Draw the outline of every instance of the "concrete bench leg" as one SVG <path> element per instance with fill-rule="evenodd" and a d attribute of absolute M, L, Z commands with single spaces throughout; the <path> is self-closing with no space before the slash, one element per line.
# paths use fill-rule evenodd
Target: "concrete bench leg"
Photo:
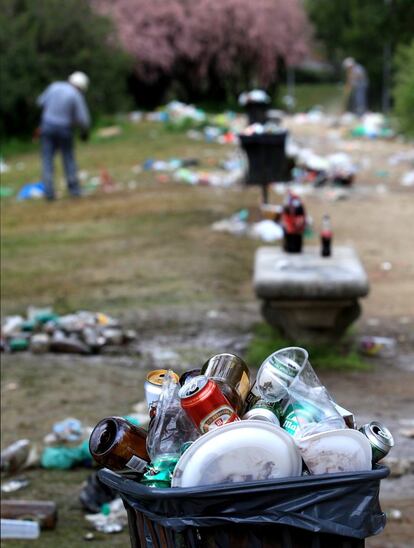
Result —
<path fill-rule="evenodd" d="M 333 342 L 339 339 L 350 325 L 360 316 L 361 310 L 358 300 L 353 300 L 264 300 L 262 304 L 262 314 L 266 321 L 273 327 L 279 330 L 287 339 L 298 342 L 316 343 L 316 344 Z"/>

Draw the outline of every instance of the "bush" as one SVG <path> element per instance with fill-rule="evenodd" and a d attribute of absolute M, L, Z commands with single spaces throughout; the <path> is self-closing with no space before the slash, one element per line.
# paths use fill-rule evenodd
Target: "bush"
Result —
<path fill-rule="evenodd" d="M 30 133 L 39 121 L 39 112 L 35 104 L 37 97 L 49 83 L 55 80 L 66 80 L 69 74 L 76 70 L 82 70 L 90 76 L 91 83 L 87 98 L 93 115 L 122 109 L 126 103 L 126 80 L 129 67 L 129 59 L 116 44 L 112 35 L 112 24 L 108 19 L 93 12 L 86 0 L 3 0 L 0 15 L 0 24 L 2 31 L 0 36 L 1 60 L 0 91 L 1 95 L 0 112 L 1 119 L 0 130 L 2 137 Z M 112 43 L 108 42 L 111 34 Z"/>
<path fill-rule="evenodd" d="M 395 113 L 399 121 L 401 130 L 414 137 L 414 39 L 410 45 L 400 47 L 397 53 L 395 62 L 396 68 L 394 93 L 395 109 Z"/>

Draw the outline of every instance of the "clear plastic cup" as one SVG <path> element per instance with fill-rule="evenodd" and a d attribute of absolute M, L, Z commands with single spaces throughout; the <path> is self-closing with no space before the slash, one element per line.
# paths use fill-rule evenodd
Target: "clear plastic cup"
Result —
<path fill-rule="evenodd" d="M 308 363 L 308 354 L 305 349 L 298 347 L 288 347 L 277 351 L 272 354 L 262 363 L 257 374 L 256 380 L 257 388 L 262 398 L 268 401 L 279 401 L 285 398 L 288 394 L 288 390 L 299 374 Z"/>
<path fill-rule="evenodd" d="M 326 389 L 320 381 L 309 361 L 308 354 L 305 349 L 298 347 L 288 347 L 275 352 L 264 361 L 259 370 L 257 377 L 257 383 L 258 391 L 265 400 L 276 402 L 280 402 L 284 416 L 284 421 L 281 425 L 296 439 L 324 431 L 346 428 L 345 421 L 336 409 L 332 399 Z"/>

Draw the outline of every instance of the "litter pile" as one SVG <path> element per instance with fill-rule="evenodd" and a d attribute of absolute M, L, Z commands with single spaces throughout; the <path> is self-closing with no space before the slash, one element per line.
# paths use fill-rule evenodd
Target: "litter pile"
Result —
<path fill-rule="evenodd" d="M 185 372 L 180 377 L 172 371 L 158 370 L 148 373 L 145 385 L 145 392 L 151 419 L 147 431 L 119 417 L 110 417 L 99 422 L 90 436 L 90 452 L 98 463 L 115 471 L 129 470 L 135 480 L 149 487 L 173 488 L 192 487 L 248 481 L 257 481 L 309 475 L 322 475 L 343 472 L 367 471 L 387 454 L 394 444 L 393 437 L 386 427 L 375 421 L 358 428 L 353 413 L 338 405 L 320 381 L 310 363 L 306 349 L 291 347 L 274 352 L 264 361 L 257 373 L 256 381 L 252 383 L 250 370 L 242 359 L 235 355 L 224 353 L 213 356 L 201 368 Z"/>
<path fill-rule="evenodd" d="M 279 124 L 273 121 L 268 121 L 263 124 L 259 123 L 254 123 L 247 126 L 240 134 L 247 136 L 254 135 L 273 134 L 278 134 L 287 132 Z"/>
<path fill-rule="evenodd" d="M 220 163 L 219 169 L 206 171 L 208 170 L 193 169 L 200 164 L 199 160 L 195 158 L 172 158 L 168 160 L 161 160 L 147 159 L 142 166 L 143 170 L 161 172 L 158 178 L 160 182 L 167 182 L 172 181 L 179 182 L 191 185 L 207 185 L 219 187 L 229 187 L 241 181 L 245 169 L 243 159 L 239 154 L 231 154 L 227 159 Z"/>
<path fill-rule="evenodd" d="M 364 114 L 359 122 L 354 127 L 351 131 L 351 135 L 354 137 L 364 137 L 374 139 L 374 138 L 387 139 L 395 137 L 395 133 L 389 126 L 388 120 L 386 118 L 382 113 L 371 113 L 373 112 Z"/>
<path fill-rule="evenodd" d="M 156 112 L 152 112 L 145 115 L 146 120 L 154 122 L 161 122 L 165 124 L 167 128 L 174 130 L 182 130 L 187 129 L 187 135 L 190 139 L 199 140 L 204 140 L 209 143 L 228 144 L 236 144 L 238 139 L 237 134 L 244 124 L 244 117 L 238 115 L 232 111 L 226 111 L 219 114 L 211 115 L 193 105 L 184 103 L 177 101 L 172 101 Z M 135 115 L 133 121 L 139 121 L 144 117 Z"/>
<path fill-rule="evenodd" d="M 294 183 L 305 184 L 311 184 L 315 187 L 319 187 L 330 184 L 341 186 L 351 186 L 357 172 L 357 166 L 348 154 L 341 152 L 324 156 L 316 154 L 312 149 L 306 148 L 302 148 L 292 140 L 289 140 L 286 147 L 286 155 L 293 161 L 295 166 L 292 170 L 292 176 Z"/>
<path fill-rule="evenodd" d="M 167 116 L 167 120 L 174 124 L 180 124 L 189 120 L 193 122 L 199 123 L 203 123 L 207 120 L 207 116 L 204 110 L 197 108 L 193 105 L 184 103 L 177 101 L 173 101 L 168 103 L 164 109 Z"/>
<path fill-rule="evenodd" d="M 83 354 L 87 355 L 99 353 L 104 347 L 124 347 L 136 340 L 137 335 L 134 330 L 122 328 L 118 320 L 100 312 L 81 311 L 71 314 L 59 316 L 50 308 L 43 308 L 29 307 L 26 318 L 18 315 L 6 317 L 1 329 L 1 350 L 8 352 L 24 351 L 29 350 L 34 353 L 44 353 L 49 352 L 60 353 Z"/>
<path fill-rule="evenodd" d="M 347 112 L 338 117 L 324 112 L 323 106 L 316 105 L 308 111 L 294 114 L 292 119 L 294 124 L 299 125 L 323 125 L 329 127 L 337 127 L 344 128 L 352 137 L 376 139 L 390 139 L 395 137 L 395 132 L 390 126 L 389 121 L 382 113 L 374 112 L 368 112 L 359 118 L 351 112 Z"/>
<path fill-rule="evenodd" d="M 269 243 L 283 239 L 283 230 L 281 226 L 273 220 L 275 217 L 279 217 L 282 209 L 281 206 L 269 206 L 275 208 L 270 211 L 272 218 L 265 218 L 257 222 L 250 222 L 250 213 L 248 209 L 243 209 L 237 212 L 229 218 L 217 221 L 211 225 L 212 230 L 218 232 L 226 232 L 238 236 L 246 236 Z"/>
<path fill-rule="evenodd" d="M 231 130 L 226 127 L 222 127 L 209 125 L 201 130 L 196 130 L 192 129 L 187 131 L 187 137 L 194 140 L 204 140 L 208 143 L 227 144 L 237 144 L 238 140 L 238 137 L 235 129 L 231 129 Z"/>

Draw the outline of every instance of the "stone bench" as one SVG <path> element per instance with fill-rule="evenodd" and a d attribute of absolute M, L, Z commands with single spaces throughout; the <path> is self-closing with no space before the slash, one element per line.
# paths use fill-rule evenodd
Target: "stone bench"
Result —
<path fill-rule="evenodd" d="M 370 290 L 366 273 L 356 253 L 352 248 L 343 246 L 334 246 L 332 257 L 320 257 L 320 247 L 306 247 L 302 254 L 290 254 L 277 247 L 260 247 L 256 252 L 253 284 L 256 295 L 262 302 L 262 314 L 269 324 L 280 330 L 282 334 L 293 341 L 314 342 L 318 343 L 332 341 L 339 338 L 346 330 L 349 325 L 359 317 L 361 311 L 358 298 L 366 296 Z"/>

